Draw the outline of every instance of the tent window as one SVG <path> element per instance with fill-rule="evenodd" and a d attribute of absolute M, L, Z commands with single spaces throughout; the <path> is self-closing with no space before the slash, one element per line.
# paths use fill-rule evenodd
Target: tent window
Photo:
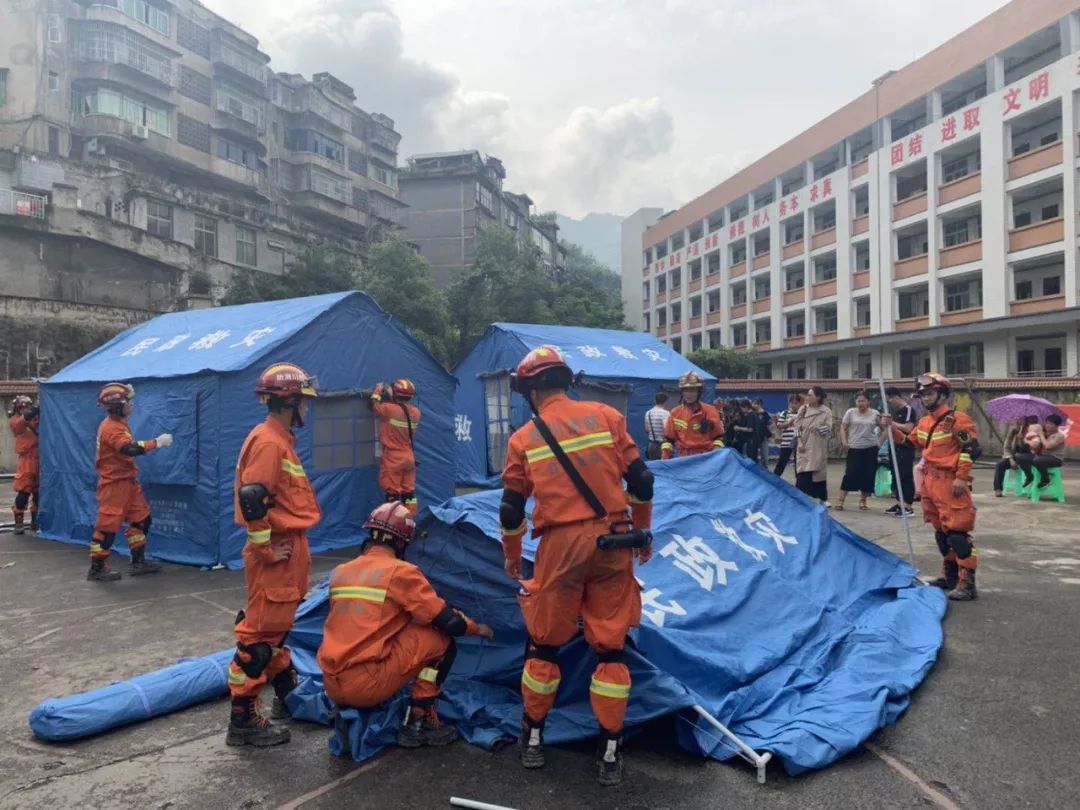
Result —
<path fill-rule="evenodd" d="M 585 401 L 594 401 L 606 404 L 618 411 L 625 417 L 627 413 L 629 390 L 626 386 L 611 386 L 593 385 L 583 381 L 575 387 L 578 399 Z"/>
<path fill-rule="evenodd" d="M 500 473 L 505 465 L 509 439 L 512 432 L 510 424 L 511 408 L 511 394 L 508 373 L 484 379 L 485 387 L 488 465 L 490 474 Z"/>
<path fill-rule="evenodd" d="M 313 458 L 315 474 L 335 470 L 376 465 L 378 455 L 376 419 L 368 407 L 366 398 L 359 395 L 348 395 L 324 394 L 320 391 L 320 397 L 314 401 L 313 416 Z"/>

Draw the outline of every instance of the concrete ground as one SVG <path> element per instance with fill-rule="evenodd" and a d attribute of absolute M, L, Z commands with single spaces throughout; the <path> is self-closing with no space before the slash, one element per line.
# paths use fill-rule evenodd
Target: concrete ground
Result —
<path fill-rule="evenodd" d="M 86 552 L 76 547 L 0 533 L 0 807 L 171 808 L 446 808 L 452 795 L 520 808 L 711 808 L 718 807 L 823 808 L 857 807 L 1080 808 L 1080 631 L 1080 469 L 1067 469 L 1068 504 L 992 498 L 989 469 L 977 471 L 979 601 L 949 607 L 943 654 L 898 725 L 882 730 L 863 748 L 823 771 L 792 779 L 770 766 L 768 785 L 758 786 L 750 769 L 740 763 L 703 762 L 673 746 L 669 720 L 650 728 L 628 749 L 627 779 L 621 788 L 601 789 L 593 781 L 592 744 L 553 748 L 544 772 L 523 772 L 510 749 L 492 754 L 460 742 L 447 749 L 389 753 L 363 766 L 329 757 L 325 728 L 295 724 L 291 744 L 262 751 L 228 749 L 223 740 L 228 708 L 224 699 L 77 743 L 57 745 L 38 742 L 27 728 L 28 711 L 45 698 L 87 690 L 232 645 L 231 622 L 244 597 L 242 573 L 168 566 L 165 575 L 106 584 L 85 582 Z M 850 508 L 835 517 L 899 554 L 906 554 L 901 520 L 880 514 L 889 502 L 873 501 L 873 511 L 859 512 Z M 922 522 L 911 521 L 918 563 L 926 576 L 937 575 L 937 552 Z M 349 554 L 340 552 L 315 559 L 313 577 L 319 577 Z M 841 477 L 838 467 L 829 473 L 834 490 Z"/>

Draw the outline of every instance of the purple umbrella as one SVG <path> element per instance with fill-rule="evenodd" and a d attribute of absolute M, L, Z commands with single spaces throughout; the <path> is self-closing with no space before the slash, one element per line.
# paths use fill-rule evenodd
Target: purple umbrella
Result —
<path fill-rule="evenodd" d="M 984 409 L 992 417 L 1003 422 L 1015 422 L 1027 417 L 1036 417 L 1041 421 L 1052 415 L 1056 415 L 1065 420 L 1066 416 L 1056 405 L 1044 399 L 1026 394 L 1012 394 L 989 400 Z"/>

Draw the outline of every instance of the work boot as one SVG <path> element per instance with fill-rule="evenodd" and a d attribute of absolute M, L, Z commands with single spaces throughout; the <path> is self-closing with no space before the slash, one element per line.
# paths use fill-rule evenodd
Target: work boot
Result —
<path fill-rule="evenodd" d="M 17 513 L 14 518 L 13 535 L 22 535 L 25 533 L 23 513 Z"/>
<path fill-rule="evenodd" d="M 256 698 L 233 698 L 231 715 L 226 737 L 226 744 L 233 746 L 251 745 L 257 747 L 266 747 L 285 743 L 290 740 L 290 732 L 288 728 L 273 725 L 257 711 Z"/>
<path fill-rule="evenodd" d="M 959 579 L 954 589 L 949 591 L 947 595 L 948 599 L 955 601 L 971 601 L 977 598 L 977 593 L 975 579 L 975 570 L 964 567 L 959 570 Z"/>
<path fill-rule="evenodd" d="M 296 670 L 290 662 L 289 667 L 276 675 L 271 682 L 275 692 L 275 696 L 272 702 L 270 716 L 271 720 L 284 720 L 291 719 L 291 713 L 286 704 L 286 696 L 296 687 L 298 680 L 298 675 Z"/>
<path fill-rule="evenodd" d="M 87 577 L 87 581 L 114 581 L 119 580 L 123 577 L 119 572 L 111 571 L 108 566 L 106 559 L 92 559 L 90 568 Z"/>
<path fill-rule="evenodd" d="M 30 522 L 30 531 L 35 534 L 39 531 L 39 525 L 35 518 Z"/>
<path fill-rule="evenodd" d="M 601 736 L 597 754 L 598 766 L 598 781 L 603 786 L 615 786 L 621 783 L 623 776 L 623 763 L 621 750 L 622 746 L 621 734 L 613 734 L 605 731 Z"/>
<path fill-rule="evenodd" d="M 442 724 L 433 706 L 421 706 L 411 705 L 404 725 L 398 730 L 397 743 L 402 748 L 418 748 L 424 746 L 443 746 L 451 743 L 458 739 L 458 731 L 453 727 Z"/>
<path fill-rule="evenodd" d="M 531 769 L 538 769 L 545 766 L 545 757 L 543 747 L 543 723 L 535 724 L 526 716 L 523 720 L 522 733 L 519 739 L 519 757 L 524 768 Z"/>
<path fill-rule="evenodd" d="M 957 585 L 959 573 L 959 568 L 958 563 L 954 560 L 945 558 L 942 562 L 942 576 L 931 581 L 929 585 L 951 592 Z"/>
<path fill-rule="evenodd" d="M 163 569 L 159 563 L 145 560 L 145 547 L 131 550 L 131 559 L 129 567 L 129 576 L 135 576 L 158 573 Z"/>

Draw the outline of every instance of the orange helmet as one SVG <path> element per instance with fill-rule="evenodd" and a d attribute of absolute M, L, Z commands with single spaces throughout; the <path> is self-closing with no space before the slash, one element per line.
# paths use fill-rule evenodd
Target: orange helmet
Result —
<path fill-rule="evenodd" d="M 402 400 L 407 400 L 416 396 L 416 389 L 414 384 L 407 378 L 401 378 L 394 381 L 391 386 L 392 393 L 395 399 Z"/>
<path fill-rule="evenodd" d="M 112 382 L 105 385 L 99 390 L 98 399 L 99 406 L 110 410 L 121 407 L 134 399 L 135 393 L 133 386 L 124 383 Z"/>
<path fill-rule="evenodd" d="M 916 381 L 917 386 L 916 393 L 920 394 L 925 391 L 937 390 L 947 395 L 951 392 L 951 382 L 947 377 L 935 372 L 929 372 L 918 377 Z"/>
<path fill-rule="evenodd" d="M 704 386 L 704 382 L 698 372 L 690 371 L 680 377 L 678 386 L 680 390 L 687 389 L 702 389 Z"/>
<path fill-rule="evenodd" d="M 264 399 L 268 397 L 286 398 L 303 396 L 310 397 L 317 397 L 316 380 L 300 367 L 290 363 L 275 363 L 267 368 L 260 376 L 257 382 L 255 390 L 256 395 Z"/>
<path fill-rule="evenodd" d="M 541 379 L 552 388 L 567 388 L 572 384 L 574 375 L 560 350 L 554 346 L 544 345 L 531 350 L 520 362 L 516 371 L 511 377 L 511 388 L 522 395 L 535 386 Z"/>
<path fill-rule="evenodd" d="M 364 524 L 364 528 L 377 532 L 383 532 L 401 541 L 406 545 L 412 541 L 414 535 L 415 525 L 411 512 L 401 501 L 392 501 L 380 505 L 372 511 Z"/>

